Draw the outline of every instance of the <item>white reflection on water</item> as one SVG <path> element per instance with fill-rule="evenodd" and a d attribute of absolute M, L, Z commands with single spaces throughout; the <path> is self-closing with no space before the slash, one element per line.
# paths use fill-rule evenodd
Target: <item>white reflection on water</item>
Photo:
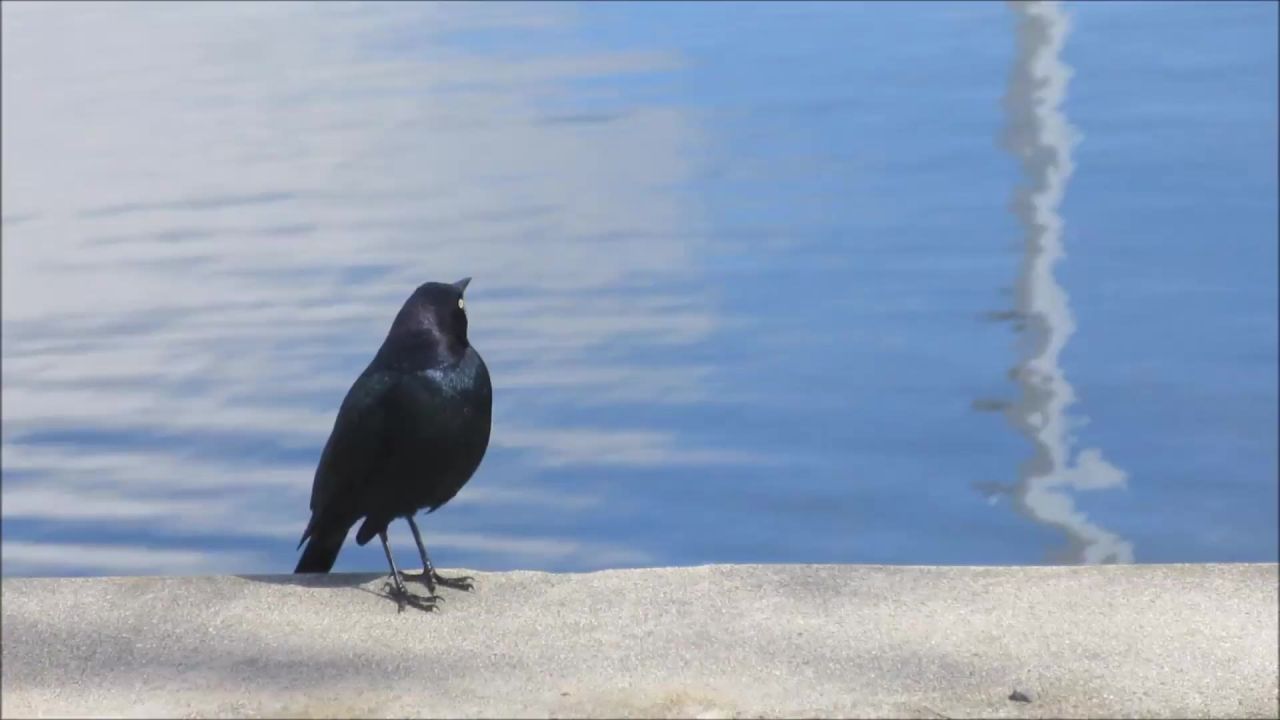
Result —
<path fill-rule="evenodd" d="M 141 545 L 114 545 L 17 541 L 6 541 L 3 545 L 3 559 L 7 574 L 59 574 L 89 568 L 102 575 L 129 575 L 162 574 L 179 568 L 188 573 L 232 573 L 253 560 L 243 555 L 234 553 L 212 555 L 203 551 L 163 549 Z"/>
<path fill-rule="evenodd" d="M 1071 151 L 1078 135 L 1060 110 L 1071 72 L 1060 56 L 1069 28 L 1068 16 L 1055 2 L 1012 2 L 1017 31 L 1017 53 L 1004 102 L 1008 120 L 1004 143 L 1021 160 L 1027 183 L 1019 188 L 1011 206 L 1025 232 L 1025 252 L 1015 290 L 1016 319 L 1021 323 L 1021 350 L 1013 376 L 1021 391 L 1020 399 L 1005 412 L 1013 424 L 1035 444 L 1035 455 L 1020 467 L 1020 480 L 1007 490 L 1019 510 L 1038 522 L 1067 532 L 1070 545 L 1057 560 L 1076 563 L 1133 562 L 1133 544 L 1092 522 L 1076 508 L 1069 490 L 1094 490 L 1124 486 L 1128 474 L 1107 462 L 1096 448 L 1083 449 L 1072 458 L 1071 418 L 1066 413 L 1077 397 L 1061 366 L 1060 356 L 1075 327 L 1066 293 L 1053 276 L 1053 267 L 1065 254 L 1062 242 L 1062 218 L 1058 211 L 1073 169 Z"/>
<path fill-rule="evenodd" d="M 681 403 L 705 396 L 708 368 L 677 360 L 628 367 L 607 346 L 681 347 L 707 336 L 717 320 L 696 285 L 698 211 L 678 189 L 695 174 L 697 131 L 677 109 L 654 104 L 617 105 L 616 94 L 581 82 L 676 71 L 682 58 L 666 52 L 610 52 L 520 56 L 470 50 L 450 32 L 573 33 L 573 7 L 555 5 L 252 3 L 6 4 L 3 11 L 3 254 L 4 518 L 160 534 L 297 539 L 316 455 L 342 394 L 376 347 L 399 304 L 418 282 L 472 276 L 473 339 L 500 380 L 493 452 L 520 453 L 535 469 L 600 459 L 629 465 L 751 461 L 713 448 L 688 447 L 669 429 L 639 426 L 580 429 L 537 419 L 540 401 L 582 406 L 600 402 Z M 4 561 L 31 571 L 74 567 L 175 572 L 226 569 L 225 562 L 130 544 L 88 553 L 83 545 L 6 540 Z M 587 566 L 645 562 L 640 552 L 548 538 L 453 533 L 434 542 L 503 555 L 568 558 Z M 514 467 L 501 478 L 484 472 L 458 503 L 548 503 L 569 511 L 593 504 L 591 496 L 528 486 Z M 237 570 L 280 569 L 236 554 Z"/>

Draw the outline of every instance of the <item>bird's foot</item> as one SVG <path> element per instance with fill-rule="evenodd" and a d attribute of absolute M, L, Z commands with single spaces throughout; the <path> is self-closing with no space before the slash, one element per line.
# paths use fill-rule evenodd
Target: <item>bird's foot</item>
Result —
<path fill-rule="evenodd" d="M 436 610 L 436 602 L 441 599 L 432 590 L 430 595 L 425 597 L 411 593 L 397 577 L 385 583 L 384 590 L 391 599 L 397 602 L 398 613 L 402 613 L 407 605 L 426 612 Z"/>
<path fill-rule="evenodd" d="M 474 587 L 474 578 L 470 576 L 460 576 L 451 578 L 439 575 L 438 573 L 433 573 L 435 582 L 440 586 L 463 591 L 471 591 Z"/>
<path fill-rule="evenodd" d="M 424 583 L 434 597 L 437 586 L 464 591 L 471 591 L 474 587 L 472 576 L 463 576 L 452 578 L 441 575 L 433 570 L 417 573 L 405 573 L 406 578 Z"/>

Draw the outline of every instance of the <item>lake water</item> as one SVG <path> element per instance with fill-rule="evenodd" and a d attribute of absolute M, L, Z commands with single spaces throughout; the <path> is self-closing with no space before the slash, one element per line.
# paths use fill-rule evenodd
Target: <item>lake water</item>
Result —
<path fill-rule="evenodd" d="M 489 363 L 496 387 L 494 439 L 481 469 L 456 500 L 422 522 L 427 544 L 442 567 L 566 570 L 717 562 L 1026 563 L 1277 561 L 1277 5 L 1273 3 L 1087 3 L 1029 7 L 982 3 L 595 4 L 5 3 L 3 13 L 3 570 L 7 575 L 280 572 L 293 569 L 316 461 L 342 396 L 372 355 L 400 304 L 419 282 L 475 277 L 467 295 L 473 343 Z M 385 570 L 381 550 L 348 542 L 336 569 Z M 401 564 L 417 562 L 406 525 L 391 529 Z"/>

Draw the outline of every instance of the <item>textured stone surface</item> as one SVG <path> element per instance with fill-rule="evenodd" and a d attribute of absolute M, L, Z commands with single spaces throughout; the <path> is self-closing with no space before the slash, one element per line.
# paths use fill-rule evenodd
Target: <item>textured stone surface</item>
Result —
<path fill-rule="evenodd" d="M 8 716 L 258 716 L 755 717 L 800 716 L 1277 717 L 1277 565 L 1058 567 L 723 566 L 609 571 L 586 574 L 478 573 L 473 594 L 444 590 L 448 599 L 437 612 L 397 611 L 376 576 L 149 577 L 3 580 L 3 715 Z M 1010 701 L 1015 689 L 1032 701 Z"/>

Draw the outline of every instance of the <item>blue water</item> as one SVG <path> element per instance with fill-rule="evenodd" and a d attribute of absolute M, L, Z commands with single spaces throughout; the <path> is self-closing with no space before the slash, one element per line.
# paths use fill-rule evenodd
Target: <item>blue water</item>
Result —
<path fill-rule="evenodd" d="M 316 461 L 343 393 L 371 356 L 403 299 L 422 281 L 475 277 L 467 295 L 473 343 L 490 365 L 496 388 L 494 439 L 481 469 L 456 500 L 423 521 L 428 546 L 441 566 L 562 570 L 716 562 L 1011 563 L 1277 561 L 1277 5 L 1273 3 L 1088 3 L 1020 7 L 982 3 L 764 4 L 13 4 L 3 10 L 3 572 L 10 575 L 272 572 L 292 569 Z M 381 551 L 348 543 L 337 569 L 382 570 Z M 402 564 L 416 561 L 406 527 L 391 529 Z"/>

